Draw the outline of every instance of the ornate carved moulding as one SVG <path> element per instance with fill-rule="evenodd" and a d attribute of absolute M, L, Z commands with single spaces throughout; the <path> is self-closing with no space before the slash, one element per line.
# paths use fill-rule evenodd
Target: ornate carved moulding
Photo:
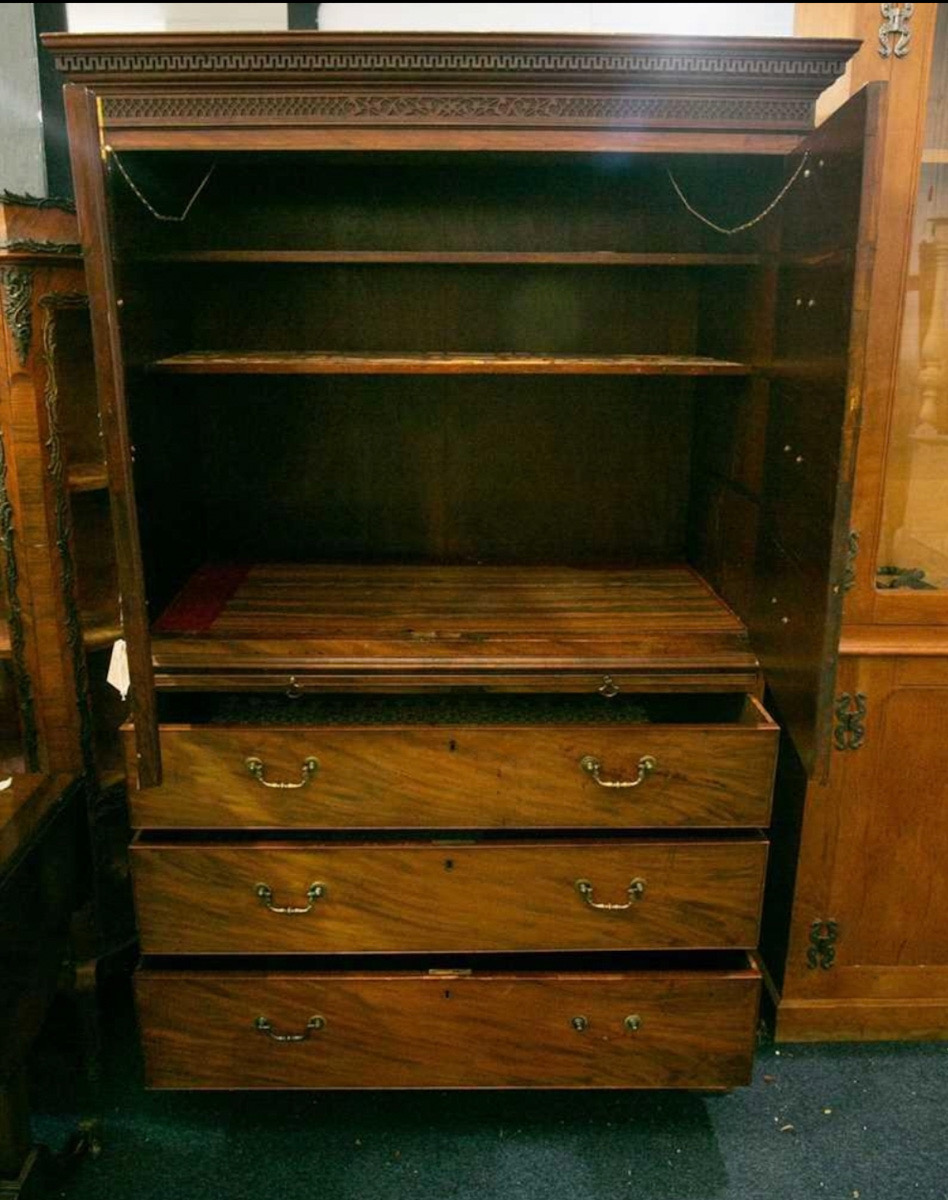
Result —
<path fill-rule="evenodd" d="M 860 43 L 842 40 L 568 36 L 554 35 L 347 35 L 295 33 L 239 35 L 49 35 L 45 40 L 66 78 L 102 89 L 103 113 L 107 126 L 298 123 L 308 124 L 643 128 L 703 128 L 760 131 L 800 131 L 812 126 L 814 101 L 841 73 Z"/>

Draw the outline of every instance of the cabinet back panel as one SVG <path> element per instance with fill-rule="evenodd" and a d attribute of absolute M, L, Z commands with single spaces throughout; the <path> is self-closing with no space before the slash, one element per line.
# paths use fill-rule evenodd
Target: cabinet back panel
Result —
<path fill-rule="evenodd" d="M 176 303 L 191 308 L 190 343 L 179 350 L 230 350 L 473 351 L 615 354 L 627 353 L 686 354 L 694 351 L 697 290 L 692 271 L 683 268 L 651 269 L 544 266 L 344 265 L 199 265 L 186 271 L 174 267 L 179 292 Z M 731 289 L 719 292 L 719 299 L 734 305 L 737 298 Z"/>
<path fill-rule="evenodd" d="M 141 443 L 139 471 L 161 479 L 161 462 L 176 461 L 193 479 L 185 486 L 150 492 L 145 537 L 168 546 L 168 564 L 174 569 L 175 530 L 200 524 L 206 558 L 243 561 L 394 560 L 589 564 L 683 557 L 689 467 L 692 382 L 688 379 L 433 377 L 255 377 L 165 381 L 177 400 L 164 400 L 161 421 L 153 410 L 149 440 Z M 194 420 L 194 456 L 176 455 L 182 413 Z M 203 495 L 203 511 L 193 512 L 196 493 Z"/>
<path fill-rule="evenodd" d="M 670 165 L 688 200 L 726 228 L 744 222 L 767 206 L 784 178 L 784 163 L 774 157 L 686 155 L 675 158 L 639 154 L 457 153 L 356 154 L 326 153 L 219 154 L 123 152 L 121 161 L 144 195 L 161 212 L 180 213 L 214 160 L 214 172 L 184 224 L 162 225 L 152 218 L 116 172 L 112 189 L 121 243 L 130 254 L 205 249 L 390 249 L 686 252 L 708 250 L 735 253 L 754 251 L 763 230 L 759 227 L 726 239 L 689 216 L 673 189 L 666 170 Z"/>

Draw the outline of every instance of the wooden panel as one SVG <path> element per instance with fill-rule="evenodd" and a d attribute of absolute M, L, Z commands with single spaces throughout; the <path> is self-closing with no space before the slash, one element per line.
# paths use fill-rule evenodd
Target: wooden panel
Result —
<path fill-rule="evenodd" d="M 149 1086 L 160 1088 L 543 1087 L 676 1087 L 727 1088 L 749 1082 L 759 989 L 758 972 L 748 971 L 531 975 L 418 976 L 169 974 L 147 971 L 137 976 L 136 990 Z M 300 1033 L 314 1014 L 324 1017 L 325 1026 L 300 1043 L 276 1043 L 253 1026 L 259 1016 L 271 1022 L 275 1033 Z M 588 1027 L 578 1031 L 571 1022 L 584 1016 Z M 640 1019 L 635 1030 L 624 1026 L 629 1015 Z"/>
<path fill-rule="evenodd" d="M 890 1000 L 872 998 L 864 999 L 788 1001 L 780 1004 L 775 1039 L 780 1042 L 858 1042 L 908 1040 L 930 1042 L 948 1039 L 948 1001 L 917 998 Z"/>
<path fill-rule="evenodd" d="M 780 714 L 808 771 L 825 768 L 830 743 L 837 646 L 841 624 L 843 575 L 849 534 L 849 509 L 865 367 L 867 308 L 875 239 L 875 204 L 880 165 L 878 138 L 883 102 L 882 85 L 869 85 L 804 141 L 812 160 L 808 175 L 789 193 L 784 205 L 781 250 L 795 257 L 828 254 L 823 267 L 786 266 L 778 272 L 777 309 L 783 316 L 777 335 L 764 480 L 762 536 L 753 612 L 749 624 Z M 854 247 L 852 280 L 836 252 Z"/>
<path fill-rule="evenodd" d="M 620 828 L 662 826 L 766 826 L 768 818 L 778 730 L 760 710 L 749 709 L 746 724 L 712 726 L 662 725 L 473 728 L 469 727 L 309 728 L 160 727 L 164 783 L 131 794 L 132 822 L 138 828 L 489 828 Z M 304 760 L 315 755 L 319 771 L 299 790 L 269 790 L 249 774 L 244 762 L 251 756 L 262 760 L 268 781 L 300 782 Z M 628 790 L 600 787 L 579 763 L 590 754 L 601 761 L 604 780 L 636 780 L 643 755 L 657 763 L 639 787 Z M 137 778 L 133 736 L 126 730 L 129 778 Z"/>
<path fill-rule="evenodd" d="M 293 953 L 598 949 L 749 948 L 756 942 L 766 844 L 759 839 L 715 843 L 626 841 L 608 843 L 436 844 L 319 845 L 305 844 L 137 844 L 132 855 L 139 926 L 143 953 Z M 260 882 L 271 888 L 274 905 L 305 907 L 308 888 L 318 881 L 327 892 L 304 915 L 269 912 L 256 893 Z M 595 910 L 578 893 L 576 880 L 591 881 L 595 903 L 630 904 L 622 911 Z M 630 883 L 639 878 L 646 883 L 640 899 L 630 898 Z"/>
<path fill-rule="evenodd" d="M 834 851 L 833 912 L 845 926 L 848 935 L 838 951 L 841 963 L 906 964 L 948 964 L 948 878 L 943 868 L 948 852 L 948 748 L 944 734 L 948 717 L 948 687 L 899 687 L 888 695 L 879 695 L 877 672 L 873 689 L 867 691 L 872 709 L 871 785 L 858 788 L 859 803 L 846 803 L 843 823 L 846 833 Z M 854 766 L 865 779 L 871 764 L 865 760 Z"/>
<path fill-rule="evenodd" d="M 86 88 L 70 85 L 64 89 L 71 159 L 90 304 L 97 387 L 110 485 L 110 496 L 124 632 L 128 646 L 132 704 L 134 708 L 141 778 L 157 784 L 161 777 L 154 706 L 154 684 L 150 653 L 148 622 L 142 584 L 140 544 L 132 474 L 131 449 L 125 400 L 125 368 L 118 311 L 120 301 L 111 253 L 110 227 L 102 160 L 99 151 L 95 96 Z"/>
<path fill-rule="evenodd" d="M 138 484 L 148 523 L 162 522 L 172 532 L 194 523 L 195 509 L 203 513 L 207 557 L 230 561 L 371 561 L 593 565 L 682 560 L 691 439 L 692 381 L 689 377 L 435 376 L 281 377 L 221 376 L 175 380 L 173 413 L 163 393 L 144 398 L 141 407 L 164 412 L 164 421 L 138 433 Z M 204 451 L 190 464 L 180 463 L 180 440 L 190 435 Z M 183 570 L 181 537 L 169 538 L 171 569 Z M 165 485 L 170 462 L 178 463 L 182 487 L 170 493 Z M 155 555 L 157 541 L 142 528 L 146 547 Z M 142 490 L 144 469 L 153 481 L 147 495 Z M 164 393 L 170 383 L 155 379 Z"/>
<path fill-rule="evenodd" d="M 780 1037 L 850 1039 L 888 1037 L 945 1036 L 944 1003 L 948 995 L 948 943 L 943 915 L 947 901 L 942 864 L 948 849 L 945 725 L 948 715 L 948 686 L 944 664 L 935 658 L 874 656 L 843 661 L 839 688 L 850 696 L 865 696 L 864 739 L 860 749 L 834 752 L 829 782 L 809 784 L 791 936 L 781 1007 L 790 1006 L 786 1022 L 778 1018 Z M 808 967 L 811 927 L 814 920 L 835 920 L 838 928 L 834 963 L 829 970 Z"/>
<path fill-rule="evenodd" d="M 68 775 L 50 776 L 31 774 L 14 775 L 9 787 L 0 793 L 0 871 L 5 872 L 35 840 L 37 833 L 68 791 L 72 780 Z"/>

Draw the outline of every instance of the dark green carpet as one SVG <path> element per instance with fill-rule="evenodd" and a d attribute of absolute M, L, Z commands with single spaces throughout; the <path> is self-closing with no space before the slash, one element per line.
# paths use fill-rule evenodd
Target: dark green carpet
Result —
<path fill-rule="evenodd" d="M 108 1004 L 110 1050 L 102 1092 L 103 1148 L 100 1158 L 85 1161 L 57 1194 L 77 1200 L 192 1200 L 399 1200 L 410 1197 L 449 1197 L 461 1200 L 666 1200 L 948 1200 L 948 1044 L 762 1047 L 751 1087 L 722 1097 L 676 1093 L 492 1093 L 202 1094 L 145 1092 L 125 992 Z M 51 1069 L 40 1054 L 35 1089 L 36 1133 L 55 1148 L 64 1143 L 77 1118 L 89 1114 L 68 1077 Z"/>

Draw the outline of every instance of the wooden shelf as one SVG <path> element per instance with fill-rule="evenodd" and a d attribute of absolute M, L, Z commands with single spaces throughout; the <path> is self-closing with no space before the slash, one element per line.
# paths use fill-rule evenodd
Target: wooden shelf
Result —
<path fill-rule="evenodd" d="M 72 464 L 67 471 L 67 485 L 69 490 L 73 492 L 86 492 L 108 489 L 108 480 L 107 467 L 102 463 L 90 462 Z"/>
<path fill-rule="evenodd" d="M 416 690 L 465 685 L 484 690 L 539 691 L 596 691 L 610 674 L 624 690 L 742 690 L 755 684 L 757 664 L 742 623 L 695 572 L 684 566 L 613 569 L 555 567 L 262 564 L 250 566 L 205 566 L 193 576 L 153 628 L 153 654 L 159 687 L 287 688 L 291 678 L 335 689 Z"/>
<path fill-rule="evenodd" d="M 394 264 L 495 265 L 632 266 L 754 266 L 762 262 L 759 254 L 734 254 L 691 252 L 542 251 L 384 250 L 333 249 L 315 250 L 235 250 L 180 251 L 131 256 L 135 261 L 164 263 L 305 264 Z"/>
<path fill-rule="evenodd" d="M 737 376 L 750 374 L 752 368 L 744 363 L 703 357 L 658 355 L 559 355 L 487 353 L 282 351 L 230 352 L 193 351 L 156 360 L 151 366 L 154 371 L 178 374 L 540 374 Z"/>

